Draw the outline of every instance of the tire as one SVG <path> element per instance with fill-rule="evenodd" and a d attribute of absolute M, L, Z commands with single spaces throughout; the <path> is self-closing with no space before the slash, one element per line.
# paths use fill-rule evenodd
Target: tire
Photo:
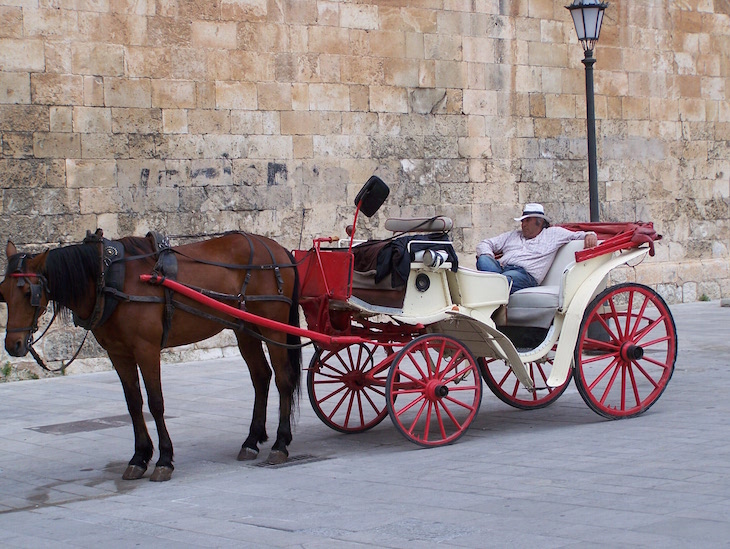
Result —
<path fill-rule="evenodd" d="M 606 289 L 592 301 L 585 312 L 580 329 L 574 357 L 575 368 L 574 375 L 578 390 L 584 400 L 593 411 L 607 418 L 614 419 L 634 417 L 648 410 L 663 393 L 673 373 L 677 354 L 677 337 L 675 323 L 666 303 L 655 291 L 646 286 L 633 283 L 625 283 Z"/>
<path fill-rule="evenodd" d="M 439 334 L 428 334 L 418 337 L 409 343 L 396 355 L 388 375 L 386 390 L 388 412 L 396 428 L 405 438 L 423 447 L 434 447 L 452 443 L 465 434 L 478 411 L 482 396 L 481 378 L 476 360 L 466 346 L 454 338 Z"/>
<path fill-rule="evenodd" d="M 344 433 L 356 433 L 365 431 L 379 424 L 388 414 L 385 401 L 385 388 L 387 376 L 387 368 L 394 354 L 390 347 L 369 344 L 355 344 L 334 350 L 317 349 L 309 365 L 307 377 L 307 386 L 310 402 L 316 414 L 322 422 L 334 430 Z"/>
<path fill-rule="evenodd" d="M 520 382 L 511 368 L 504 360 L 492 358 L 478 358 L 482 376 L 486 384 L 490 389 L 502 402 L 519 409 L 529 410 L 543 408 L 551 404 L 563 394 L 569 385 L 572 375 L 570 370 L 564 383 L 557 387 L 548 387 L 546 382 L 552 372 L 554 348 L 544 360 L 531 362 L 526 364 L 529 375 L 537 391 L 530 391 Z"/>

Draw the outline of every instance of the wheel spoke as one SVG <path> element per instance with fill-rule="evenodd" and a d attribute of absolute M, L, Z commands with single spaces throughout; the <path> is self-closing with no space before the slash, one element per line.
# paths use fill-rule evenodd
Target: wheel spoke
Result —
<path fill-rule="evenodd" d="M 585 344 L 592 350 L 598 351 L 599 350 L 604 350 L 614 352 L 618 351 L 618 346 L 610 342 L 606 342 L 599 340 L 593 339 L 587 336 L 584 339 Z M 610 341 L 616 341 L 615 339 Z"/>
<path fill-rule="evenodd" d="M 616 352 L 608 353 L 603 355 L 599 355 L 588 358 L 583 359 L 583 364 L 590 364 L 594 362 L 600 361 L 604 361 L 610 357 L 614 357 L 614 358 L 618 357 L 618 351 L 614 351 Z"/>
<path fill-rule="evenodd" d="M 611 341 L 616 341 L 621 340 L 615 334 L 605 319 L 604 314 L 600 314 L 596 313 L 595 317 L 599 320 L 599 322 L 603 327 L 610 337 Z M 614 321 L 618 324 L 617 320 Z"/>
<path fill-rule="evenodd" d="M 399 409 L 397 412 L 397 416 L 401 416 L 408 411 L 420 401 L 427 401 L 424 394 L 422 392 L 418 392 L 419 396 L 415 399 Z M 400 392 L 396 394 L 401 394 Z M 419 414 L 420 416 L 420 411 Z"/>
<path fill-rule="evenodd" d="M 636 316 L 637 320 L 634 325 L 633 329 L 629 333 L 628 337 L 635 340 L 636 338 L 636 332 L 640 325 L 641 320 L 645 317 L 647 307 L 650 303 L 650 301 L 645 295 L 640 309 Z"/>
<path fill-rule="evenodd" d="M 620 369 L 620 364 L 618 364 L 613 368 L 613 372 L 607 384 L 604 392 L 600 401 L 603 405 L 612 388 L 617 376 Z"/>
<path fill-rule="evenodd" d="M 641 402 L 641 398 L 639 394 L 639 390 L 638 385 L 636 381 L 633 369 L 629 364 L 628 371 L 632 387 L 636 406 L 640 406 Z M 637 365 L 638 368 L 638 364 Z"/>
<path fill-rule="evenodd" d="M 421 402 L 421 405 L 412 422 L 411 421 L 411 426 L 408 431 L 412 435 L 418 424 L 418 420 L 419 420 L 425 408 L 428 406 L 429 410 L 427 414 L 426 431 L 428 430 L 429 419 L 430 413 L 430 402 L 422 396 L 400 411 L 398 415 L 400 416 L 413 406 L 419 402 Z"/>
<path fill-rule="evenodd" d="M 385 397 L 385 392 L 373 387 L 370 387 L 369 390 L 363 389 L 362 393 L 365 398 L 371 407 L 373 411 L 378 412 L 380 411 L 379 407 L 375 403 L 370 396 L 369 391 L 379 395 Z"/>
<path fill-rule="evenodd" d="M 350 389 L 346 389 L 345 393 L 333 409 L 331 414 L 329 415 L 330 419 L 335 415 L 347 398 L 350 395 L 350 402 L 352 402 L 352 398 L 351 396 L 352 392 Z M 346 415 L 345 422 L 345 426 L 347 426 L 349 415 L 349 410 Z"/>
<path fill-rule="evenodd" d="M 623 340 L 623 334 L 619 317 L 613 299 L 609 299 L 608 301 L 611 311 L 611 316 L 613 319 L 615 324 L 616 330 L 618 333 L 618 340 Z M 627 321 L 628 323 L 628 318 Z"/>
<path fill-rule="evenodd" d="M 472 412 L 475 408 L 467 403 L 454 398 L 450 396 L 447 396 L 441 401 L 446 400 L 464 409 Z M 470 388 L 464 388 L 474 390 L 477 388 L 475 386 Z M 444 404 L 441 405 L 446 408 Z M 454 422 L 457 423 L 459 422 Z"/>
<path fill-rule="evenodd" d="M 342 391 L 346 391 L 348 390 L 346 386 L 342 385 L 339 388 L 333 391 L 327 395 L 318 400 L 319 403 L 323 403 L 327 401 L 334 396 L 342 392 Z"/>
<path fill-rule="evenodd" d="M 617 358 L 614 358 L 608 366 L 603 369 L 603 370 L 589 386 L 589 389 L 593 390 L 596 386 L 612 369 L 616 368 L 619 362 Z"/>
<path fill-rule="evenodd" d="M 654 380 L 654 378 L 640 365 L 638 361 L 631 361 L 642 374 L 646 379 L 654 388 L 658 388 L 659 386 L 658 382 Z M 658 365 L 665 369 L 667 365 Z"/>
<path fill-rule="evenodd" d="M 447 438 L 447 435 L 444 424 L 444 421 L 441 415 L 440 410 L 439 402 L 436 402 L 433 406 L 436 417 L 437 422 L 442 440 Z M 460 427 L 455 419 L 448 412 L 444 407 L 444 409 L 447 413 L 457 427 Z M 431 407 L 429 405 L 429 412 L 431 411 Z M 426 424 L 429 425 L 430 421 Z"/>
<path fill-rule="evenodd" d="M 422 349 L 418 349 L 417 352 L 423 357 L 427 364 L 426 373 L 422 370 L 420 365 L 415 358 L 415 351 L 413 354 L 409 353 L 408 358 L 417 371 L 421 379 L 422 380 L 430 378 L 430 374 L 431 370 L 429 366 L 430 366 L 430 358 L 427 352 Z M 411 377 L 412 380 L 416 378 Z"/>

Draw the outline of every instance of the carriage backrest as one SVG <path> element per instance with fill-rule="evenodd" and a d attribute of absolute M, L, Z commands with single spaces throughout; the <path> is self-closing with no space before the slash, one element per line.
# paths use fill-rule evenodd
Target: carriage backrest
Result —
<path fill-rule="evenodd" d="M 447 232 L 451 230 L 453 226 L 453 221 L 449 217 L 439 216 L 433 217 L 399 218 L 388 218 L 385 223 L 385 229 L 395 233 L 421 232 L 426 233 L 443 232 Z"/>
<path fill-rule="evenodd" d="M 584 241 L 581 239 L 568 242 L 559 249 L 548 271 L 540 286 L 560 286 L 563 276 L 565 270 L 575 262 L 575 252 L 584 249 Z"/>

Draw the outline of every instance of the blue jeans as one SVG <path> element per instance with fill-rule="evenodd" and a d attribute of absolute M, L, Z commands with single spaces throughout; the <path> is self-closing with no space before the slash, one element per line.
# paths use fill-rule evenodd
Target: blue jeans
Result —
<path fill-rule="evenodd" d="M 519 266 L 509 265 L 502 266 L 495 258 L 485 254 L 478 257 L 476 266 L 477 270 L 497 273 L 505 275 L 511 283 L 510 294 L 525 288 L 537 286 L 538 284 L 534 277 L 528 273 L 525 269 Z"/>

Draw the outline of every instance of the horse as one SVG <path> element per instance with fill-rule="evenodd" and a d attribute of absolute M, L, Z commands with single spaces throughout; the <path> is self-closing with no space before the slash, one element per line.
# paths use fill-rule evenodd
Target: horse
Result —
<path fill-rule="evenodd" d="M 160 349 L 190 344 L 212 337 L 226 328 L 233 329 L 241 355 L 248 366 L 255 393 L 250 430 L 237 457 L 240 461 L 257 459 L 260 443 L 266 442 L 266 411 L 272 366 L 279 395 L 279 420 L 276 439 L 267 460 L 270 465 L 286 462 L 292 437 L 291 418 L 300 388 L 302 352 L 299 336 L 235 319 L 160 286 L 140 281 L 140 275 L 161 271 L 178 282 L 258 316 L 299 328 L 299 279 L 291 252 L 267 237 L 237 231 L 173 248 L 155 232 L 143 237 L 124 237 L 117 241 L 106 240 L 99 229 L 94 236 L 89 232 L 83 243 L 51 249 L 35 255 L 20 253 L 10 240 L 5 248 L 9 266 L 0 286 L 0 301 L 6 302 L 8 314 L 5 347 L 10 356 L 21 357 L 31 351 L 38 320 L 49 304 L 88 329 L 106 352 L 121 382 L 134 432 L 134 454 L 121 478 L 131 480 L 143 478 L 155 450 L 143 417 L 143 398 L 138 377 L 141 372 L 147 394 L 148 406 L 158 430 L 159 458 L 149 480 L 168 481 L 173 473 L 173 446 L 165 424 L 160 368 Z M 268 349 L 271 367 L 264 353 L 264 343 Z"/>

